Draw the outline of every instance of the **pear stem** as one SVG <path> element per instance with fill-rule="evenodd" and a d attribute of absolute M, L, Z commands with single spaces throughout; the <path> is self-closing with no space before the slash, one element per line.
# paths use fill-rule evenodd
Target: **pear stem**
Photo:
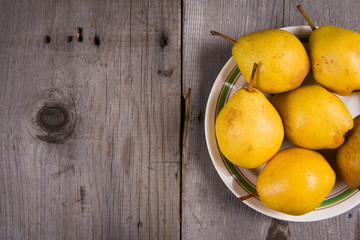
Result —
<path fill-rule="evenodd" d="M 223 34 L 213 30 L 211 30 L 210 33 L 214 36 L 219 36 L 223 38 L 233 44 L 237 43 L 236 42 L 236 41 L 229 37 Z"/>
<path fill-rule="evenodd" d="M 248 199 L 254 197 L 258 196 L 258 193 L 256 192 L 253 193 L 248 195 L 238 198 L 237 197 L 238 201 L 243 202 L 243 201 Z"/>
<path fill-rule="evenodd" d="M 252 92 L 253 90 L 253 84 L 255 76 L 256 68 L 257 70 L 258 65 L 259 64 L 255 63 L 254 62 L 253 67 L 251 78 L 249 82 L 249 84 L 247 88 L 248 93 L 249 92 Z"/>
<path fill-rule="evenodd" d="M 310 26 L 313 31 L 317 29 L 316 28 L 315 26 L 309 18 L 303 9 L 301 5 L 298 5 L 297 7 L 298 9 L 301 13 Z"/>

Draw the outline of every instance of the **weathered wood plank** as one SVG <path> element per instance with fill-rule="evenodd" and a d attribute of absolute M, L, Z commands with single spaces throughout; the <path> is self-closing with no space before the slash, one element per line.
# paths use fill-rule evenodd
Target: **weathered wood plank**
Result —
<path fill-rule="evenodd" d="M 204 117 L 207 99 L 213 83 L 222 67 L 231 56 L 231 45 L 222 39 L 211 36 L 209 32 L 212 29 L 223 33 L 235 39 L 248 32 L 270 28 L 282 27 L 283 15 L 283 1 L 196 1 L 186 1 L 184 12 L 184 76 L 183 87 L 185 95 L 190 87 L 191 91 L 190 116 L 184 147 L 183 168 L 183 239 L 264 239 L 267 233 L 267 229 L 270 224 L 271 219 L 238 202 L 235 197 L 226 187 L 218 175 L 213 166 L 207 151 L 204 132 Z M 257 230 L 253 231 L 255 225 Z"/>
<path fill-rule="evenodd" d="M 300 4 L 304 9 L 311 20 L 316 26 L 325 25 L 333 25 L 341 27 L 348 28 L 360 32 L 360 17 L 358 13 L 359 7 L 358 1 L 354 0 L 347 0 L 339 2 L 334 0 L 328 1 L 316 1 L 316 2 L 305 0 L 300 1 L 285 1 L 284 22 L 284 26 L 292 26 L 307 25 L 307 23 L 298 10 L 296 6 Z"/>
<path fill-rule="evenodd" d="M 309 15 L 313 15 L 314 24 L 321 24 L 325 22 L 359 31 L 358 20 L 359 5 L 354 1 L 346 1 L 342 2 L 332 1 L 302 1 L 298 2 L 286 1 L 228 1 L 186 2 L 184 20 L 184 79 L 183 88 L 186 94 L 188 89 L 191 88 L 191 98 L 189 122 L 184 147 L 183 170 L 183 197 L 183 233 L 184 239 L 315 239 L 359 239 L 359 206 L 339 216 L 323 221 L 307 223 L 294 223 L 269 218 L 252 210 L 244 204 L 240 204 L 225 186 L 212 165 L 206 146 L 204 134 L 204 116 L 207 98 L 214 80 L 221 69 L 231 55 L 231 46 L 221 39 L 216 39 L 208 34 L 210 28 L 219 31 L 235 39 L 245 33 L 268 28 L 275 28 L 289 26 L 304 25 L 305 22 L 296 8 L 296 4 L 302 4 Z"/>
<path fill-rule="evenodd" d="M 305 0 L 297 2 L 291 1 L 285 1 L 284 22 L 284 26 L 306 25 L 306 22 L 296 7 L 300 3 L 307 14 L 316 26 L 325 25 L 334 25 L 354 30 L 360 33 L 360 28 L 359 23 L 360 19 L 358 13 L 360 10 L 360 6 L 356 0 L 348 0 L 339 2 L 334 0 L 330 1 L 303 1 Z M 358 206 L 349 211 L 336 217 L 317 222 L 309 223 L 291 223 L 289 227 L 293 239 L 359 239 L 360 219 L 360 206 Z"/>
<path fill-rule="evenodd" d="M 180 137 L 181 39 L 181 1 L 17 1 L 0 2 L 0 73 L 1 77 L 0 100 L 0 152 L 0 239 L 179 239 L 180 224 L 178 219 L 180 186 L 180 156 L 179 141 Z M 60 136 L 61 143 L 48 143 L 38 139 L 37 135 L 47 134 L 31 118 L 45 102 L 54 102 L 66 107 L 74 108 L 76 120 L 73 130 L 68 137 Z M 78 28 L 82 28 L 83 42 L 78 42 L 76 38 Z M 50 41 L 47 45 L 44 40 L 45 35 L 50 35 Z M 65 40 L 70 35 L 74 37 L 70 43 Z"/>
<path fill-rule="evenodd" d="M 306 24 L 296 9 L 297 4 L 302 4 L 316 24 L 328 23 L 360 31 L 357 1 L 320 1 L 316 3 L 309 1 L 211 1 L 183 2 L 184 21 L 181 23 L 181 1 L 83 1 L 79 2 L 61 1 L 16 1 L 0 2 L 0 134 L 0 239 L 178 239 L 180 226 L 179 218 L 180 178 L 183 177 L 182 239 L 232 239 L 236 238 L 257 239 L 312 239 L 316 238 L 339 239 L 359 239 L 359 207 L 332 219 L 314 223 L 290 223 L 269 218 L 238 202 L 222 182 L 212 165 L 205 144 L 203 122 L 207 98 L 216 76 L 231 54 L 231 47 L 228 43 L 210 36 L 209 29 L 215 29 L 236 38 L 245 33 L 263 29 Z M 180 176 L 180 107 L 181 71 L 183 71 L 183 95 L 189 94 L 189 118 L 185 122 L 183 149 L 183 176 Z M 66 118 L 70 121 L 59 133 L 46 134 L 55 127 L 59 109 L 68 111 Z M 35 113 L 45 105 L 53 108 L 41 117 L 47 124 L 48 132 L 40 127 Z M 180 63 L 181 53 L 180 40 L 183 23 L 183 70 Z M 83 41 L 79 43 L 76 38 L 78 27 L 82 27 Z M 45 34 L 50 36 L 50 43 L 44 43 Z M 69 35 L 73 36 L 71 43 L 66 40 Z"/>

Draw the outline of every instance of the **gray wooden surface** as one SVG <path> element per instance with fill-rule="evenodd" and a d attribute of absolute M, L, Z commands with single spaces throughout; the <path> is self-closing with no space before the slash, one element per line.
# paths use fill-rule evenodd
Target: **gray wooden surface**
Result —
<path fill-rule="evenodd" d="M 0 2 L 0 57 L 1 97 L 0 117 L 1 134 L 0 191 L 0 239 L 178 239 L 180 235 L 179 209 L 180 161 L 179 133 L 181 114 L 181 44 L 181 2 L 157 1 L 14 1 L 10 0 Z M 39 109 L 52 103 L 63 106 L 69 111 L 75 111 L 75 124 L 69 136 L 54 136 L 61 142 L 48 144 L 48 134 L 40 128 L 35 116 Z M 78 28 L 82 28 L 83 40 L 79 42 L 77 37 Z M 46 34 L 51 38 L 48 44 L 43 41 Z M 66 40 L 71 34 L 74 38 L 70 43 Z M 93 41 L 98 36 L 97 46 Z M 45 141 L 38 138 L 45 136 Z"/>
<path fill-rule="evenodd" d="M 209 30 L 214 29 L 236 39 L 243 34 L 258 30 L 291 26 L 306 25 L 305 21 L 298 11 L 296 7 L 300 3 L 316 25 L 331 24 L 349 28 L 360 32 L 360 24 L 359 19 L 360 5 L 359 1 L 281 1 L 277 0 L 261 1 L 242 1 L 232 0 L 210 1 L 200 0 L 196 4 L 191 1 L 185 2 L 184 23 L 184 64 L 183 87 L 184 91 L 191 87 L 191 108 L 186 142 L 184 146 L 183 171 L 183 231 L 182 235 L 184 239 L 360 239 L 360 206 L 337 217 L 317 222 L 305 223 L 296 223 L 277 220 L 265 216 L 238 202 L 234 196 L 226 187 L 212 165 L 206 146 L 204 134 L 204 117 L 207 98 L 213 83 L 222 67 L 231 56 L 231 45 L 222 39 L 211 36 Z"/>
<path fill-rule="evenodd" d="M 360 31 L 360 3 L 356 1 L 294 1 L 286 0 L 252 1 L 248 0 L 148 1 L 137 0 L 103 1 L 53 1 L 1 0 L 0 6 L 0 239 L 248 239 L 360 239 L 360 206 L 334 218 L 310 223 L 296 223 L 277 220 L 265 216 L 238 202 L 219 177 L 211 162 L 206 146 L 204 132 L 204 117 L 207 98 L 216 76 L 231 55 L 231 45 L 208 34 L 212 28 L 235 38 L 251 31 L 305 24 L 295 5 L 301 4 L 316 25 L 331 24 Z M 81 28 L 82 42 L 78 41 L 79 28 Z"/>

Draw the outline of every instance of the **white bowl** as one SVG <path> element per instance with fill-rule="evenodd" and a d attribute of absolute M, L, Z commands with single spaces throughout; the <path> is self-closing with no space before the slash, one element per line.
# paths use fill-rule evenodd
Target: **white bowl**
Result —
<path fill-rule="evenodd" d="M 208 150 L 214 166 L 220 176 L 228 188 L 238 197 L 244 196 L 250 193 L 256 192 L 256 181 L 259 173 L 263 166 L 255 169 L 248 169 L 234 165 L 227 160 L 221 153 L 218 147 L 214 129 L 216 116 L 221 109 L 236 90 L 247 85 L 233 58 L 231 57 L 219 74 L 213 86 L 208 99 L 205 117 L 205 131 Z M 298 216 L 294 216 L 281 213 L 267 207 L 256 197 L 244 201 L 245 204 L 259 212 L 271 217 L 283 220 L 302 222 L 314 221 L 326 219 L 346 212 L 360 203 L 360 195 L 359 190 L 353 190 L 347 187 L 341 179 L 338 178 L 333 189 L 319 207 L 313 211 L 304 215 Z M 360 92 L 358 92 L 346 97 L 338 96 L 345 103 L 353 117 L 360 115 Z M 291 27 L 281 28 L 290 32 L 299 37 L 307 49 L 307 40 L 312 31 L 310 27 L 304 26 Z M 334 157 L 334 151 L 322 151 L 328 160 Z M 311 83 L 316 84 L 309 73 L 303 84 Z M 293 146 L 290 142 L 285 139 L 282 145 L 281 149 Z M 271 98 L 270 94 L 265 96 Z"/>

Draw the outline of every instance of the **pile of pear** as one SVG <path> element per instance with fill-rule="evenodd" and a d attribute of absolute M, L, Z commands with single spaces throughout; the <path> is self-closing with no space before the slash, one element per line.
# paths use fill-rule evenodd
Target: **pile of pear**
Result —
<path fill-rule="evenodd" d="M 317 208 L 334 187 L 336 178 L 339 175 L 350 188 L 355 189 L 360 188 L 360 116 L 353 118 L 346 106 L 338 96 L 348 96 L 360 88 L 360 34 L 354 31 L 327 25 L 316 28 L 307 17 L 300 5 L 298 7 L 313 29 L 309 39 L 309 49 L 308 53 L 297 37 L 286 31 L 279 29 L 272 29 L 250 33 L 241 37 L 236 41 L 213 30 L 211 34 L 221 36 L 234 44 L 232 54 L 248 85 L 236 91 L 219 113 L 215 122 L 215 134 L 220 151 L 233 164 L 247 168 L 262 167 L 256 183 L 257 196 L 265 206 L 283 213 L 296 216 L 308 213 Z M 336 173 L 326 159 L 317 151 L 323 149 L 337 149 L 336 162 Z M 302 83 L 311 70 L 316 84 L 308 85 Z M 280 150 L 285 137 L 296 146 Z M 273 95 L 269 101 L 264 93 Z"/>

